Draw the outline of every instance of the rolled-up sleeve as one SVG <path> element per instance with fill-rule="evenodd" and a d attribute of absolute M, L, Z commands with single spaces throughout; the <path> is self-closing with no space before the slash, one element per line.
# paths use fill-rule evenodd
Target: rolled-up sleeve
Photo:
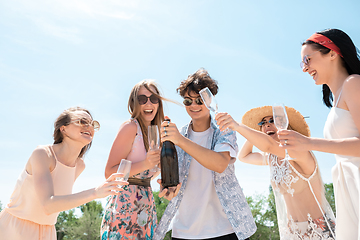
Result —
<path fill-rule="evenodd" d="M 229 164 L 233 164 L 236 160 L 236 159 L 238 152 L 238 151 L 233 148 L 230 144 L 226 143 L 220 143 L 215 145 L 214 151 L 219 152 L 229 152 L 231 157 L 230 162 Z"/>

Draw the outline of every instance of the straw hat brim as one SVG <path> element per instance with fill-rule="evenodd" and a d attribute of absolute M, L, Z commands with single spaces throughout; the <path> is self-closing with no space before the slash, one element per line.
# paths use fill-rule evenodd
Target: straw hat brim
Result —
<path fill-rule="evenodd" d="M 264 106 L 262 107 L 254 108 L 245 113 L 243 117 L 242 118 L 242 123 L 247 126 L 251 128 L 256 130 L 261 131 L 260 126 L 257 124 L 262 121 L 263 118 L 269 116 L 273 116 L 272 107 L 273 106 Z M 289 121 L 289 126 L 290 124 L 291 129 L 300 133 L 301 134 L 309 137 L 310 135 L 310 130 L 304 118 L 300 113 L 300 112 L 291 107 L 289 107 L 285 106 Z"/>

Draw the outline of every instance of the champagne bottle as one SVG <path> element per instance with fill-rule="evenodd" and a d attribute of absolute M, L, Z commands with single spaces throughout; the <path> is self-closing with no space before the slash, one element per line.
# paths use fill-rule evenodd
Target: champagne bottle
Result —
<path fill-rule="evenodd" d="M 170 141 L 165 141 L 162 145 L 161 153 L 160 158 L 161 168 L 161 172 L 162 184 L 163 188 L 173 187 L 178 185 L 179 183 L 179 172 L 178 161 L 177 152 L 174 144 Z M 170 119 L 166 118 L 165 121 L 169 121 L 170 123 Z"/>

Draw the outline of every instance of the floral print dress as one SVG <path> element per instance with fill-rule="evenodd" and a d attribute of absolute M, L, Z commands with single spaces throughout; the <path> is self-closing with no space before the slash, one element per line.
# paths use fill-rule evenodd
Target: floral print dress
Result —
<path fill-rule="evenodd" d="M 119 196 L 114 195 L 109 197 L 107 202 L 105 211 L 101 226 L 101 240 L 125 240 L 129 239 L 138 240 L 148 240 L 152 239 L 157 223 L 156 209 L 151 187 L 147 187 L 136 185 L 127 185 Z M 142 133 L 139 124 L 135 118 L 131 120 L 137 124 L 137 134 L 134 140 L 131 152 L 126 159 L 131 161 L 136 162 L 144 160 L 146 156 L 146 151 L 143 142 Z M 152 177 L 154 173 L 148 170 L 131 177 L 143 179 Z"/>

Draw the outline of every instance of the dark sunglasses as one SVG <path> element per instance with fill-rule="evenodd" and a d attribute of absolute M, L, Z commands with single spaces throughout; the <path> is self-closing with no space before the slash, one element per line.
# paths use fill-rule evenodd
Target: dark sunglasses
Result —
<path fill-rule="evenodd" d="M 155 95 L 153 94 L 149 97 L 148 97 L 145 95 L 139 95 L 137 98 L 140 105 L 143 105 L 147 103 L 148 99 L 150 99 L 150 101 L 152 104 L 156 104 L 159 103 L 159 98 Z"/>
<path fill-rule="evenodd" d="M 272 119 L 271 118 L 268 122 L 264 120 L 258 123 L 259 126 L 262 126 L 267 123 L 274 123 L 274 120 Z"/>
<path fill-rule="evenodd" d="M 188 106 L 192 105 L 193 101 L 191 98 L 186 98 L 183 100 L 183 104 L 186 106 Z M 203 103 L 202 99 L 200 98 L 202 97 L 199 97 L 194 100 L 197 105 L 202 105 Z"/>

